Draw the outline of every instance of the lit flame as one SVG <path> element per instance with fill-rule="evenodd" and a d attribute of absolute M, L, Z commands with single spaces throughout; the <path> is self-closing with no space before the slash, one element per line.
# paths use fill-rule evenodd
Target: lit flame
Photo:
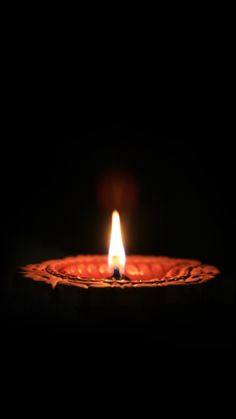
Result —
<path fill-rule="evenodd" d="M 126 258 L 122 239 L 120 223 L 120 217 L 118 212 L 117 211 L 113 211 L 112 218 L 112 226 L 110 244 L 109 249 L 108 260 L 108 264 L 111 271 L 112 271 L 116 268 L 118 268 L 120 272 L 120 273 L 124 273 L 125 261 Z"/>

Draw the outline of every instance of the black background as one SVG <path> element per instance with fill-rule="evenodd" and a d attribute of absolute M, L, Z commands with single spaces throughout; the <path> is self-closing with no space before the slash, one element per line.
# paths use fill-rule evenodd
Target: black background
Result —
<path fill-rule="evenodd" d="M 2 217 L 3 261 L 1 283 L 4 325 L 19 329 L 19 322 L 15 317 L 15 302 L 12 298 L 11 283 L 21 265 L 74 254 L 107 253 L 111 215 L 115 206 L 120 210 L 127 254 L 148 254 L 199 259 L 205 263 L 218 266 L 222 273 L 223 289 L 218 290 L 219 312 L 214 327 L 216 331 L 212 343 L 208 340 L 207 344 L 230 345 L 233 338 L 233 322 L 232 318 L 234 298 L 233 273 L 233 211 L 231 205 L 233 170 L 232 165 L 232 152 L 229 138 L 211 127 L 198 129 L 197 122 L 185 130 L 169 122 L 171 130 L 160 114 L 128 112 L 124 115 L 105 113 L 98 109 L 95 113 L 78 113 L 72 126 L 70 118 L 63 127 L 59 118 L 46 122 L 44 116 L 32 120 L 32 114 L 24 115 L 24 121 L 18 121 L 13 134 L 6 138 L 6 151 L 3 155 L 5 161 L 2 169 L 3 213 Z M 106 203 L 99 199 L 99 186 L 103 180 L 112 177 L 120 180 L 122 187 L 122 199 L 117 201 L 107 188 Z M 126 181 L 128 177 L 136 191 L 136 199 L 130 199 L 131 191 Z M 217 328 L 221 317 L 220 330 L 225 329 L 221 337 Z M 200 344 L 204 346 L 204 340 L 199 332 Z M 152 328 L 151 337 L 155 339 L 156 333 Z M 28 116 L 31 121 L 28 125 L 26 122 Z"/>

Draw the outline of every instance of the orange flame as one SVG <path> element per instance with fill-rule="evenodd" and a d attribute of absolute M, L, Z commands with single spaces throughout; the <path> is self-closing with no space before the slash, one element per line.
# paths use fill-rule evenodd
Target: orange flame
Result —
<path fill-rule="evenodd" d="M 113 211 L 112 218 L 112 226 L 110 244 L 109 249 L 108 260 L 108 264 L 111 271 L 112 271 L 116 268 L 118 268 L 120 272 L 120 273 L 124 273 L 125 263 L 126 258 L 123 244 L 120 223 L 120 217 L 118 212 L 117 211 Z"/>

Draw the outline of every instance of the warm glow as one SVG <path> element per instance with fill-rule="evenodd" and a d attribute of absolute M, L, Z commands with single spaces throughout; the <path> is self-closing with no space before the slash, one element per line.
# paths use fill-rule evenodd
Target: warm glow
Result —
<path fill-rule="evenodd" d="M 120 217 L 118 212 L 117 211 L 113 211 L 112 218 L 112 226 L 110 243 L 108 259 L 108 264 L 112 272 L 114 268 L 118 268 L 120 272 L 120 273 L 124 273 L 125 261 L 126 258 L 122 239 L 120 223 Z"/>

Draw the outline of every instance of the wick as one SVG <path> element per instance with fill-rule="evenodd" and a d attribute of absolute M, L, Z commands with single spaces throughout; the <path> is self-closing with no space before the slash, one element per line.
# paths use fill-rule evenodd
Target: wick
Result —
<path fill-rule="evenodd" d="M 120 273 L 120 271 L 118 267 L 115 267 L 113 272 L 112 276 L 107 279 L 123 280 L 129 281 L 130 279 L 126 276 L 125 275 Z"/>
<path fill-rule="evenodd" d="M 122 279 L 122 275 L 121 275 L 118 267 L 115 267 L 114 270 L 112 277 L 117 280 L 118 280 Z"/>

